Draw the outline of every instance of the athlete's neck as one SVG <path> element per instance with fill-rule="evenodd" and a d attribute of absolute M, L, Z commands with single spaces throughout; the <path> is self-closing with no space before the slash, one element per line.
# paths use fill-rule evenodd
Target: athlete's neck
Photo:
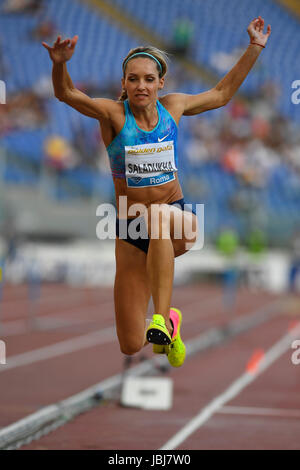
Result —
<path fill-rule="evenodd" d="M 158 120 L 158 114 L 156 104 L 158 102 L 152 102 L 145 106 L 141 107 L 142 106 L 137 106 L 132 103 L 129 101 L 130 108 L 136 120 L 137 120 L 141 123 L 142 123 L 147 127 L 153 127 L 153 124 L 156 124 Z"/>

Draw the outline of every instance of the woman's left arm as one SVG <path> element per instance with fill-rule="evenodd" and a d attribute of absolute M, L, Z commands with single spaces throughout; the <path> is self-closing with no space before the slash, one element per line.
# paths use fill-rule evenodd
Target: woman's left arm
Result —
<path fill-rule="evenodd" d="M 263 33 L 264 25 L 264 20 L 259 16 L 250 23 L 247 29 L 250 39 L 250 43 L 245 52 L 236 64 L 214 88 L 205 92 L 195 95 L 182 95 L 183 105 L 183 115 L 195 115 L 211 109 L 215 109 L 227 104 L 239 88 L 247 76 L 252 67 L 256 61 L 267 41 L 271 33 L 271 26 L 268 25 L 266 34 Z"/>

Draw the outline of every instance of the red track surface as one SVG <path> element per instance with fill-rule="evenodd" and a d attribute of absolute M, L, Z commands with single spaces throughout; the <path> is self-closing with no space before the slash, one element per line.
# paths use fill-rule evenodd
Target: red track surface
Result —
<path fill-rule="evenodd" d="M 257 349 L 267 350 L 287 333 L 290 323 L 299 318 L 300 310 L 299 304 L 294 300 L 286 303 L 279 315 L 215 348 L 199 353 L 188 359 L 182 368 L 169 370 L 168 374 L 174 381 L 174 397 L 172 410 L 166 411 L 148 411 L 121 407 L 115 402 L 104 404 L 82 415 L 46 436 L 21 449 L 158 449 L 162 446 L 216 397 L 221 394 L 238 378 L 243 374 L 250 358 Z M 178 449 L 298 449 L 300 426 L 300 366 L 293 365 L 291 361 L 292 349 L 279 359 L 231 401 L 211 416 L 206 422 L 179 445 Z M 111 288 L 93 289 L 77 289 L 59 285 L 43 285 L 39 302 L 32 306 L 28 300 L 26 286 L 5 286 L 0 315 L 4 328 L 0 333 L 0 338 L 6 342 L 8 367 L 11 357 L 114 326 L 113 292 Z M 120 352 L 115 334 L 111 331 L 111 339 L 106 342 L 38 361 L 39 354 L 33 354 L 32 363 L 8 368 L 0 364 L 0 427 L 4 427 L 36 411 L 42 407 L 64 399 L 121 371 L 123 366 L 123 357 Z M 244 290 L 239 291 L 235 311 L 227 313 L 223 310 L 221 289 L 211 285 L 195 284 L 175 288 L 173 294 L 173 305 L 182 309 L 184 317 L 182 332 L 185 341 L 214 326 L 224 325 L 236 318 L 253 313 L 276 298 L 266 293 L 254 293 Z M 34 311 L 39 321 L 35 330 L 30 330 L 29 315 Z M 149 359 L 153 354 L 149 345 L 144 351 Z M 58 326 L 63 319 L 66 324 Z"/>

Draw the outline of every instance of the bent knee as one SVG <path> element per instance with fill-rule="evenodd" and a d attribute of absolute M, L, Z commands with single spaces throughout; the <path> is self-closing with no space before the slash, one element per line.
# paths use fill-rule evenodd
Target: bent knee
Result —
<path fill-rule="evenodd" d="M 144 342 L 142 341 L 128 340 L 124 340 L 126 341 L 120 341 L 120 349 L 123 354 L 128 355 L 133 355 L 139 352 L 142 348 L 144 344 Z"/>
<path fill-rule="evenodd" d="M 197 236 L 196 235 L 190 239 L 178 240 L 173 240 L 174 256 L 177 257 L 187 252 L 192 249 L 194 245 L 197 240 Z"/>

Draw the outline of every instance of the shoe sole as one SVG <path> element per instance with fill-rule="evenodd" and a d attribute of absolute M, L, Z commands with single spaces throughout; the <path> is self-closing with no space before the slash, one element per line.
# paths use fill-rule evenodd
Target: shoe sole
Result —
<path fill-rule="evenodd" d="M 170 345 L 171 341 L 170 337 L 161 329 L 158 327 L 154 327 L 156 328 L 152 328 L 148 329 L 146 337 L 148 342 L 151 343 L 158 345 L 165 346 Z"/>

